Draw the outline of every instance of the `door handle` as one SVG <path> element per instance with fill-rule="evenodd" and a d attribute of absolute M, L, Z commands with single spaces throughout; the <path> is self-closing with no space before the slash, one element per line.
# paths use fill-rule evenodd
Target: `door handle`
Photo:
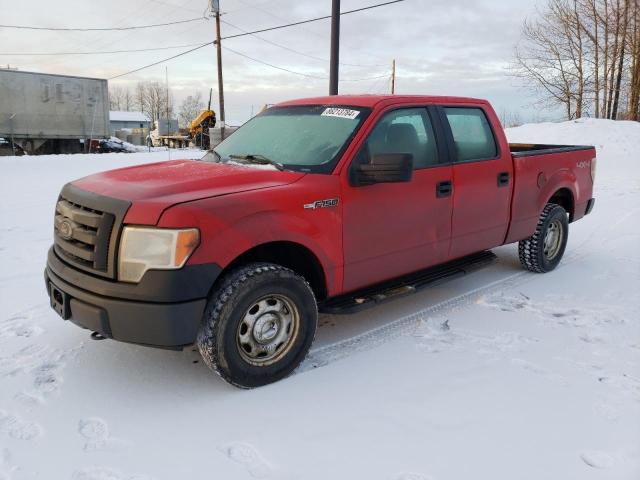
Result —
<path fill-rule="evenodd" d="M 508 172 L 502 172 L 498 174 L 497 179 L 497 186 L 500 187 L 504 187 L 509 185 L 509 180 L 510 176 Z"/>
<path fill-rule="evenodd" d="M 450 197 L 452 193 L 453 188 L 452 186 L 452 182 L 449 180 L 445 181 L 437 182 L 436 187 L 436 197 L 439 198 Z"/>

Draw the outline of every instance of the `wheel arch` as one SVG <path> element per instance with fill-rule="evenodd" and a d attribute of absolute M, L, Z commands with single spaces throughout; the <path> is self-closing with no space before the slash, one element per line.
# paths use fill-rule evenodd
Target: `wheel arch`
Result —
<path fill-rule="evenodd" d="M 567 187 L 563 187 L 556 190 L 549 198 L 545 204 L 552 203 L 562 206 L 569 215 L 569 222 L 573 221 L 573 217 L 575 212 L 575 197 L 572 191 Z"/>
<path fill-rule="evenodd" d="M 270 241 L 253 247 L 236 256 L 222 271 L 219 276 L 216 284 L 229 272 L 249 263 L 264 262 L 277 264 L 290 269 L 302 276 L 308 281 L 317 299 L 322 300 L 327 298 L 328 292 L 326 276 L 322 264 L 314 252 L 304 245 L 291 241 Z"/>

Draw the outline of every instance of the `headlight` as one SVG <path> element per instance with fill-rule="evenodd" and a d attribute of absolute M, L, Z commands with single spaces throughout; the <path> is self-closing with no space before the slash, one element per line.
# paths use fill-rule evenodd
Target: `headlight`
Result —
<path fill-rule="evenodd" d="M 121 238 L 119 256 L 119 272 L 118 277 L 120 281 L 138 283 L 146 271 L 152 269 L 180 269 L 199 244 L 199 231 L 195 229 L 167 229 L 136 227 L 125 227 Z"/>

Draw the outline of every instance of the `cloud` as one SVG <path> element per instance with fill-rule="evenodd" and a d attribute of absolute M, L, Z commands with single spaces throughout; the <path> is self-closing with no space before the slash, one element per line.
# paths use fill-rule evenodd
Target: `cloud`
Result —
<path fill-rule="evenodd" d="M 389 74 L 392 58 L 397 60 L 397 93 L 408 93 L 460 95 L 488 98 L 498 110 L 517 111 L 526 119 L 529 100 L 508 74 L 507 69 L 525 16 L 533 12 L 535 0 L 447 0 L 407 0 L 402 3 L 341 16 L 341 60 L 340 75 L 343 80 L 371 78 L 366 81 L 340 82 L 343 93 L 368 93 L 388 91 L 388 80 L 370 77 Z M 3 23 L 51 26 L 129 26 L 198 17 L 206 9 L 206 0 L 114 0 L 99 4 L 82 0 L 16 2 L 3 12 Z M 0 30 L 0 50 L 4 52 L 103 50 L 147 48 L 212 41 L 214 33 L 214 21 L 204 21 L 155 29 L 120 32 L 45 32 Z M 264 104 L 291 98 L 326 94 L 328 79 L 315 79 L 281 71 L 247 59 L 225 49 L 223 55 L 227 115 L 229 123 L 240 123 Z M 223 45 L 245 55 L 293 71 L 321 77 L 328 77 L 329 35 L 330 22 L 327 20 L 261 34 L 262 40 L 251 36 L 225 40 Z M 253 30 L 328 14 L 329 3 L 309 0 L 221 0 L 223 14 L 223 36 L 246 30 Z M 167 57 L 180 51 L 176 50 L 89 56 L 33 57 L 0 57 L 0 64 L 11 63 L 24 70 L 102 77 L 106 78 Z M 210 46 L 167 63 L 171 88 L 177 101 L 198 90 L 207 96 L 209 88 L 217 86 L 215 48 Z M 114 81 L 117 85 L 130 86 L 141 80 L 164 81 L 165 65 L 160 65 Z M 373 4 L 378 0 L 342 0 L 342 11 Z"/>

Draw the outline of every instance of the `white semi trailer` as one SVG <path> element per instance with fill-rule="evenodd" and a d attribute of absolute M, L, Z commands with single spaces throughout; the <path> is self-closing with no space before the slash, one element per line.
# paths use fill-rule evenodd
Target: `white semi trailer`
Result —
<path fill-rule="evenodd" d="M 89 147 L 91 139 L 108 138 L 110 134 L 109 123 L 109 105 L 107 80 L 100 79 L 39 73 L 0 69 L 0 138 L 4 139 L 4 150 L 17 148 L 31 154 L 66 153 L 75 153 L 84 151 Z"/>

